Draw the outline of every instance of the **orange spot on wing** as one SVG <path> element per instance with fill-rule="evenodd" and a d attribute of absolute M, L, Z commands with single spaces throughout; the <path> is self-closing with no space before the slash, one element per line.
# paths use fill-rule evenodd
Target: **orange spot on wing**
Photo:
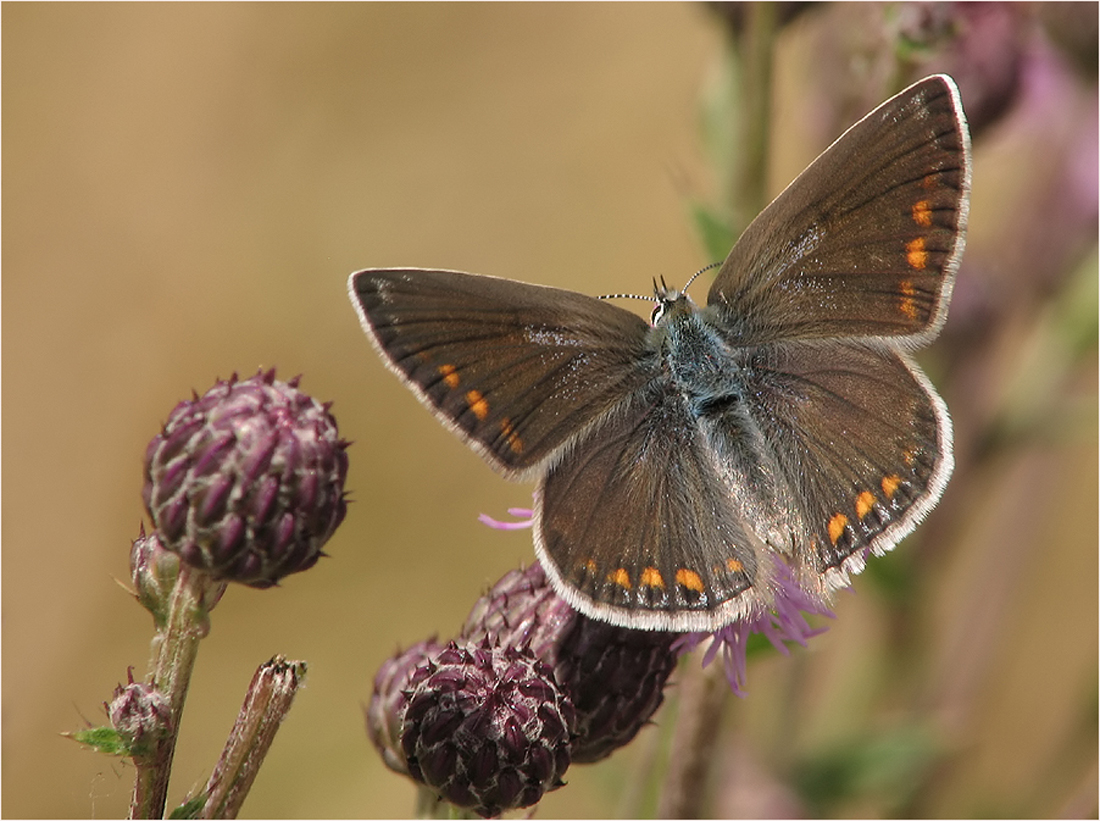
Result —
<path fill-rule="evenodd" d="M 590 573 L 594 574 L 597 570 L 597 566 L 594 560 L 588 559 L 584 564 L 585 569 Z"/>
<path fill-rule="evenodd" d="M 828 533 L 831 543 L 835 546 L 844 532 L 849 520 L 845 514 L 837 513 L 829 520 L 828 527 Z"/>
<path fill-rule="evenodd" d="M 924 227 L 931 227 L 932 223 L 932 211 L 930 202 L 927 200 L 920 200 L 913 205 L 912 212 L 913 221 L 919 226 Z"/>
<path fill-rule="evenodd" d="M 913 320 L 917 319 L 919 313 L 915 299 L 916 290 L 910 281 L 904 279 L 899 285 L 899 290 L 901 294 L 899 301 L 899 309 L 902 314 Z"/>
<path fill-rule="evenodd" d="M 918 237 L 906 244 L 907 258 L 908 263 L 914 270 L 922 270 L 926 267 L 929 255 L 925 248 L 925 242 L 923 237 Z"/>
<path fill-rule="evenodd" d="M 466 400 L 470 409 L 479 420 L 484 420 L 487 416 L 489 412 L 489 403 L 484 398 L 482 394 L 475 390 L 471 390 L 466 393 Z"/>
<path fill-rule="evenodd" d="M 922 182 L 922 186 L 926 189 L 931 189 L 937 186 L 938 182 L 936 174 L 928 174 L 923 178 Z"/>
<path fill-rule="evenodd" d="M 642 572 L 641 577 L 639 582 L 640 586 L 659 587 L 664 588 L 664 580 L 657 568 L 653 567 L 646 567 Z"/>
<path fill-rule="evenodd" d="M 694 571 L 684 568 L 679 568 L 676 573 L 676 582 L 684 587 L 702 594 L 704 590 L 703 582 L 699 574 Z"/>
<path fill-rule="evenodd" d="M 726 562 L 726 567 L 730 572 L 739 573 L 744 571 L 744 564 L 735 558 L 728 558 Z"/>
<path fill-rule="evenodd" d="M 868 491 L 864 491 L 857 496 L 856 503 L 856 510 L 858 518 L 862 520 L 871 511 L 876 500 L 874 495 Z"/>
<path fill-rule="evenodd" d="M 509 419 L 506 417 L 500 421 L 502 433 L 505 437 L 511 450 L 516 454 L 522 453 L 523 449 L 523 444 L 522 440 L 515 431 Z"/>
<path fill-rule="evenodd" d="M 896 475 L 888 475 L 881 480 L 882 489 L 888 500 L 892 499 L 902 481 L 900 477 Z"/>
<path fill-rule="evenodd" d="M 445 382 L 451 389 L 457 388 L 460 383 L 460 379 L 456 369 L 453 365 L 445 364 L 438 367 L 438 371 L 442 375 Z"/>
<path fill-rule="evenodd" d="M 609 581 L 629 591 L 632 587 L 628 573 L 624 568 L 619 568 L 607 576 Z"/>

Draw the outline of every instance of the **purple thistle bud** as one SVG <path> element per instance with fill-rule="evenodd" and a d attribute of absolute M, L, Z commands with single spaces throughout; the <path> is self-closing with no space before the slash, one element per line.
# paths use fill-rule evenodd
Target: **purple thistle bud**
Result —
<path fill-rule="evenodd" d="M 567 696 L 560 690 L 549 668 L 524 649 L 493 647 L 486 641 L 479 644 L 453 642 L 426 654 L 426 659 L 412 670 L 401 716 L 401 746 L 409 774 L 458 807 L 468 808 L 485 817 L 537 803 L 545 792 L 563 785 L 561 778 L 570 763 L 570 738 L 574 723 L 573 708 Z M 401 676 L 402 661 L 396 662 L 389 686 Z"/>
<path fill-rule="evenodd" d="M 142 525 L 138 537 L 132 544 L 130 559 L 131 579 L 134 586 L 135 597 L 153 616 L 156 627 L 161 630 L 167 625 L 172 594 L 180 574 L 180 560 L 177 555 L 163 548 L 156 533 L 146 534 Z M 204 636 L 210 627 L 205 618 L 220 600 L 227 586 L 227 582 L 212 582 L 195 588 L 201 595 L 195 625 Z"/>
<path fill-rule="evenodd" d="M 164 627 L 167 621 L 171 593 L 179 575 L 180 562 L 179 557 L 162 547 L 156 533 L 147 535 L 142 524 L 138 537 L 132 544 L 130 559 L 131 578 L 134 588 L 135 598 L 151 613 L 158 628 Z"/>
<path fill-rule="evenodd" d="M 569 696 L 577 713 L 576 732 L 572 747 L 572 760 L 578 764 L 598 761 L 631 741 L 663 702 L 663 690 L 678 660 L 672 646 L 681 634 L 626 629 L 593 620 L 575 611 L 552 590 L 540 565 L 536 562 L 525 570 L 512 570 L 476 603 L 464 627 L 463 636 L 468 641 L 488 640 L 506 647 L 528 647 L 534 655 L 553 667 L 555 678 Z"/>
<path fill-rule="evenodd" d="M 401 744 L 401 721 L 413 672 L 441 650 L 442 646 L 433 639 L 419 643 L 383 662 L 374 679 L 374 688 L 370 702 L 365 711 L 368 734 L 388 767 L 402 775 L 410 775 Z"/>
<path fill-rule="evenodd" d="M 106 705 L 111 724 L 132 757 L 145 758 L 153 753 L 158 741 L 167 734 L 171 724 L 171 712 L 169 704 L 162 694 L 146 683 L 134 683 L 131 669 L 128 673 L 128 685 L 118 685 L 110 703 Z"/>
<path fill-rule="evenodd" d="M 272 369 L 245 380 L 220 381 L 204 395 L 180 403 L 146 450 L 144 500 L 162 546 L 215 578 L 236 581 L 258 588 L 270 587 L 286 575 L 311 568 L 321 554 L 321 549 L 347 512 L 343 489 L 347 471 L 346 442 L 339 438 L 336 422 L 325 406 L 297 389 L 298 381 L 278 382 Z"/>
<path fill-rule="evenodd" d="M 1026 34 L 1033 12 L 1021 4 L 994 3 L 917 3 L 900 5 L 890 26 L 894 31 L 895 47 L 909 78 L 915 79 L 933 72 L 946 72 L 954 78 L 966 103 L 966 118 L 972 137 L 976 137 L 1005 115 L 1021 95 L 1021 76 L 1027 60 Z"/>

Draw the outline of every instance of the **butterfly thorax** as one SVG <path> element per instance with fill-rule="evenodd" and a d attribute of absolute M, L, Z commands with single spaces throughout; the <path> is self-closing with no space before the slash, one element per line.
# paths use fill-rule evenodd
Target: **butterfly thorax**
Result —
<path fill-rule="evenodd" d="M 715 323 L 712 308 L 700 308 L 685 294 L 668 289 L 658 292 L 659 303 L 654 312 L 654 325 L 650 338 L 659 355 L 663 373 L 684 397 L 695 416 L 704 416 L 730 409 L 742 400 L 743 378 L 738 365 L 740 351 L 731 345 Z"/>

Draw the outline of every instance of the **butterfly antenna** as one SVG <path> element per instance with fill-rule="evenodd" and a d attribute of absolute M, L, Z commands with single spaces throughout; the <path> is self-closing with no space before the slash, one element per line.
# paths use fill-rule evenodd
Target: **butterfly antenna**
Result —
<path fill-rule="evenodd" d="M 649 302 L 653 302 L 653 297 L 646 297 L 634 294 L 622 293 L 615 294 L 598 295 L 596 298 L 601 300 L 612 299 L 635 299 Z"/>
<path fill-rule="evenodd" d="M 695 279 L 699 277 L 702 274 L 708 271 L 721 266 L 722 262 L 716 262 L 704 267 L 691 276 L 681 291 L 686 292 Z"/>
<path fill-rule="evenodd" d="M 654 297 L 646 297 L 634 294 L 621 293 L 596 296 L 597 299 L 636 299 L 654 303 Z M 666 293 L 670 290 L 662 274 L 658 285 L 657 277 L 653 278 L 654 295 Z M 687 289 L 698 276 L 705 272 L 720 266 L 723 263 L 713 263 L 696 272 L 687 282 L 681 292 L 686 292 Z"/>

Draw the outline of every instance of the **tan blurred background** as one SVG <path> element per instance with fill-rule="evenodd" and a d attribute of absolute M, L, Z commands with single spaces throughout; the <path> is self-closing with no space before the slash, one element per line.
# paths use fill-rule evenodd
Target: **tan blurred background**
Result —
<path fill-rule="evenodd" d="M 124 592 L 129 545 L 141 521 L 141 457 L 174 403 L 221 377 L 272 366 L 333 407 L 350 448 L 352 508 L 318 567 L 266 592 L 232 588 L 217 609 L 199 657 L 178 746 L 170 806 L 206 781 L 256 665 L 279 653 L 309 662 L 309 677 L 244 807 L 248 817 L 404 817 L 413 811 L 413 788 L 384 767 L 365 736 L 361 712 L 376 667 L 394 650 L 435 633 L 450 637 L 483 587 L 532 555 L 529 535 L 489 533 L 475 516 L 529 503 L 529 488 L 505 484 L 428 415 L 376 359 L 345 296 L 347 273 L 366 266 L 437 266 L 488 273 L 595 293 L 646 290 L 654 275 L 678 284 L 707 262 L 689 217 L 689 201 L 717 190 L 700 138 L 700 106 L 718 79 L 726 40 L 721 19 L 706 7 L 683 4 L 141 5 L 4 4 L 3 13 L 3 815 L 41 817 L 125 815 L 133 767 L 83 750 L 59 733 L 104 722 L 103 705 L 130 665 L 145 675 L 152 619 Z M 937 751 L 924 812 L 938 815 L 1095 813 L 1097 658 L 1097 451 L 1095 321 L 1095 83 L 1054 57 L 1052 78 L 1024 81 L 1017 105 L 976 142 L 972 238 L 942 350 L 924 358 L 958 420 L 961 477 L 926 526 L 937 544 L 898 550 L 921 562 L 900 623 L 884 582 L 858 580 L 827 633 L 788 658 L 771 653 L 749 664 L 749 697 L 726 710 L 734 741 L 720 748 L 730 790 L 716 789 L 714 813 L 816 812 L 785 793 L 768 805 L 753 805 L 795 758 L 815 761 L 860 739 L 921 726 Z M 860 62 L 824 69 L 814 62 L 836 21 L 815 7 L 784 30 L 776 65 L 776 154 L 769 177 L 776 192 L 847 123 L 814 95 Z M 652 730 L 602 764 L 575 768 L 539 810 L 542 816 L 610 816 L 663 730 Z M 1093 209 L 1085 243 L 1031 291 L 1009 280 L 1035 249 L 1021 228 L 1073 195 Z M 1043 358 L 1063 310 L 1085 314 L 1084 347 L 1050 383 Z M 1014 401 L 1055 428 L 988 443 L 989 420 Z M 855 799 L 832 806 L 838 814 L 882 814 L 891 804 Z M 1053 84 L 1067 98 L 1044 114 L 1021 114 Z"/>

